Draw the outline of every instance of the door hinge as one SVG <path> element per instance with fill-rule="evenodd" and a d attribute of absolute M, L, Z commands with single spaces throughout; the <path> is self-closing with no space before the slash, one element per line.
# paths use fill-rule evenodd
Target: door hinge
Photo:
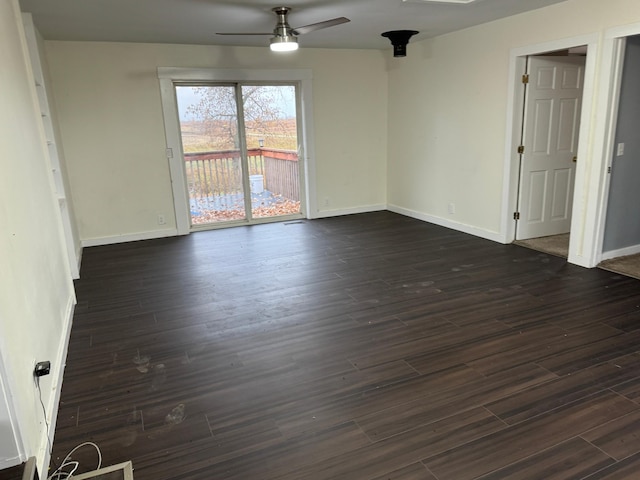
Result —
<path fill-rule="evenodd" d="M 519 220 L 520 218 L 520 212 L 514 212 L 514 215 L 513 216 L 514 220 Z"/>
<path fill-rule="evenodd" d="M 525 148 L 522 144 L 521 146 L 519 146 L 517 150 L 518 154 L 523 154 L 525 152 Z"/>
<path fill-rule="evenodd" d="M 528 84 L 529 82 L 529 74 L 524 74 L 522 77 L 522 83 L 524 84 Z"/>
<path fill-rule="evenodd" d="M 611 167 L 610 165 L 607 169 L 607 173 L 610 174 L 611 172 Z"/>

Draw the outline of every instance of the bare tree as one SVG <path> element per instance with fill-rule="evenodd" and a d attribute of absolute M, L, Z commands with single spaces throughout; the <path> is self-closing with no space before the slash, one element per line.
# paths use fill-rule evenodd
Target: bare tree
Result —
<path fill-rule="evenodd" d="M 201 87 L 192 87 L 192 91 L 200 99 L 186 108 L 188 114 L 202 123 L 213 147 L 217 149 L 239 149 L 238 136 L 237 107 L 234 86 L 203 86 Z M 288 134 L 288 124 L 287 119 L 296 115 L 285 111 L 288 100 L 284 97 L 287 93 L 291 94 L 292 90 L 286 91 L 282 87 L 264 86 L 242 86 L 241 91 L 245 125 L 248 137 L 268 136 L 277 133 L 284 136 Z M 253 147 L 258 145 L 247 145 Z"/>

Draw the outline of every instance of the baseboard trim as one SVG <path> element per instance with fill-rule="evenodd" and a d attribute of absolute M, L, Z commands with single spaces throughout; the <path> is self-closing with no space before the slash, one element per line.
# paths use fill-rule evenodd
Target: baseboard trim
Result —
<path fill-rule="evenodd" d="M 122 235 L 85 239 L 81 240 L 82 247 L 89 247 L 114 244 L 136 241 L 170 237 L 178 235 L 177 229 L 168 229 L 164 230 L 159 230 Z"/>
<path fill-rule="evenodd" d="M 78 276 L 73 276 L 73 279 L 75 280 L 80 279 L 79 274 L 81 267 L 83 251 L 83 246 L 79 243 L 76 249 L 77 268 Z"/>
<path fill-rule="evenodd" d="M 499 243 L 505 244 L 504 236 L 499 233 L 483 229 L 469 225 L 448 220 L 441 217 L 426 214 L 419 212 L 394 205 L 388 205 L 387 208 L 389 211 L 437 225 L 448 228 Z"/>
<path fill-rule="evenodd" d="M 461 223 L 451 221 L 444 218 L 426 214 L 394 205 L 377 204 L 343 209 L 327 210 L 319 211 L 310 218 L 314 219 L 327 218 L 348 215 L 373 212 L 386 210 L 420 220 L 438 225 L 499 243 L 506 243 L 502 234 Z M 82 247 L 88 247 L 106 245 L 136 241 L 170 237 L 178 235 L 177 229 L 168 229 L 139 233 L 87 239 L 82 240 Z"/>
<path fill-rule="evenodd" d="M 592 264 L 590 259 L 580 255 L 572 255 L 570 251 L 567 261 L 571 264 L 590 269 L 590 268 L 594 268 L 597 264 L 596 265 Z"/>
<path fill-rule="evenodd" d="M 25 461 L 19 456 L 17 456 L 12 458 L 8 458 L 0 460 L 0 471 L 6 469 L 18 466 L 19 465 Z"/>
<path fill-rule="evenodd" d="M 363 213 L 368 213 L 387 210 L 387 206 L 383 204 L 376 205 L 372 205 L 352 208 L 331 210 L 319 211 L 311 218 L 327 218 L 339 216 L 356 214 Z"/>
<path fill-rule="evenodd" d="M 54 393 L 50 395 L 48 404 L 46 409 L 50 420 L 46 434 L 41 440 L 37 458 L 37 472 L 47 472 L 50 461 L 50 456 L 49 445 L 53 445 L 54 438 L 63 380 L 64 372 L 68 350 L 76 302 L 75 295 L 71 295 L 67 304 L 65 319 L 65 324 L 63 327 L 63 333 L 55 360 L 52 364 L 60 366 L 57 372 L 57 378 L 52 382 Z"/>
<path fill-rule="evenodd" d="M 614 258 L 631 255 L 635 254 L 640 253 L 640 244 L 624 248 L 605 252 L 602 253 L 600 261 L 608 260 Z"/>

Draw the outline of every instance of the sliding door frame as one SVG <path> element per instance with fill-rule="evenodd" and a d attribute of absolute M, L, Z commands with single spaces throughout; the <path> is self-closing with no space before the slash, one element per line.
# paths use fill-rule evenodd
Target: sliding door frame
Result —
<path fill-rule="evenodd" d="M 207 83 L 230 83 L 249 84 L 256 83 L 265 84 L 270 82 L 296 85 L 299 101 L 297 107 L 298 117 L 300 121 L 298 141 L 299 148 L 298 156 L 302 161 L 301 193 L 305 201 L 301 205 L 303 217 L 313 218 L 311 212 L 316 212 L 316 175 L 313 138 L 312 86 L 310 69 L 262 70 L 254 69 L 224 69 L 159 67 L 158 72 L 160 86 L 166 138 L 166 151 L 173 189 L 176 227 L 178 235 L 185 235 L 191 233 L 191 223 L 188 202 L 187 182 L 183 164 L 182 142 L 179 127 L 179 117 L 175 89 L 176 85 L 198 82 Z"/>

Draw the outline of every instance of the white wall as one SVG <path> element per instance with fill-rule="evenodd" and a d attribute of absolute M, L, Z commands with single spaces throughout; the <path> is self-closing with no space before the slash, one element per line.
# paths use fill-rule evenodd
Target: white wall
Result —
<path fill-rule="evenodd" d="M 504 238 L 501 213 L 505 154 L 510 55 L 511 50 L 573 37 L 603 34 L 607 28 L 639 21 L 640 13 L 637 0 L 569 0 L 560 4 L 409 45 L 407 58 L 389 63 L 389 120 L 388 203 L 392 209 L 446 224 L 460 224 L 488 238 Z M 603 161 L 592 148 L 594 140 L 586 138 L 587 151 L 582 152 L 585 185 L 578 186 L 578 196 L 586 202 L 598 192 L 583 189 L 593 178 L 593 163 Z M 601 41 L 597 49 L 589 53 L 596 56 L 597 65 L 594 81 L 600 78 Z M 586 233 L 572 231 L 572 242 Z M 448 203 L 455 203 L 455 215 L 448 212 Z M 578 211 L 579 221 L 585 222 L 585 211 Z"/>
<path fill-rule="evenodd" d="M 386 203 L 387 78 L 384 59 L 387 52 L 352 50 L 301 49 L 290 55 L 275 55 L 266 48 L 193 46 L 46 41 L 46 47 L 80 236 L 86 243 L 148 233 L 161 235 L 175 228 L 168 164 L 165 155 L 165 141 L 157 67 L 271 68 L 307 68 L 312 70 L 314 103 L 314 131 L 318 205 L 324 210 L 345 210 L 383 208 Z M 157 213 L 164 213 L 168 221 L 164 228 L 157 225 Z M 325 198 L 331 199 L 328 207 L 323 207 Z"/>
<path fill-rule="evenodd" d="M 3 378 L 6 377 L 6 372 L 2 365 L 2 358 L 0 355 L 0 469 L 11 467 L 22 462 L 23 458 L 23 444 L 18 430 L 15 409 L 10 393 L 4 384 Z"/>
<path fill-rule="evenodd" d="M 21 16 L 17 0 L 0 2 L 0 105 L 0 130 L 2 134 L 0 145 L 0 161 L 3 173 L 0 177 L 0 291 L 0 353 L 5 374 L 2 383 L 13 405 L 12 419 L 16 422 L 23 445 L 17 445 L 24 457 L 37 455 L 40 472 L 48 459 L 46 430 L 32 372 L 36 361 L 47 360 L 52 361 L 52 374 L 42 378 L 42 396 L 50 423 L 57 409 L 57 397 L 62 376 L 67 336 L 75 298 L 65 250 L 60 214 L 53 192 L 53 182 L 39 112 L 36 107 L 34 82 L 28 62 Z"/>

